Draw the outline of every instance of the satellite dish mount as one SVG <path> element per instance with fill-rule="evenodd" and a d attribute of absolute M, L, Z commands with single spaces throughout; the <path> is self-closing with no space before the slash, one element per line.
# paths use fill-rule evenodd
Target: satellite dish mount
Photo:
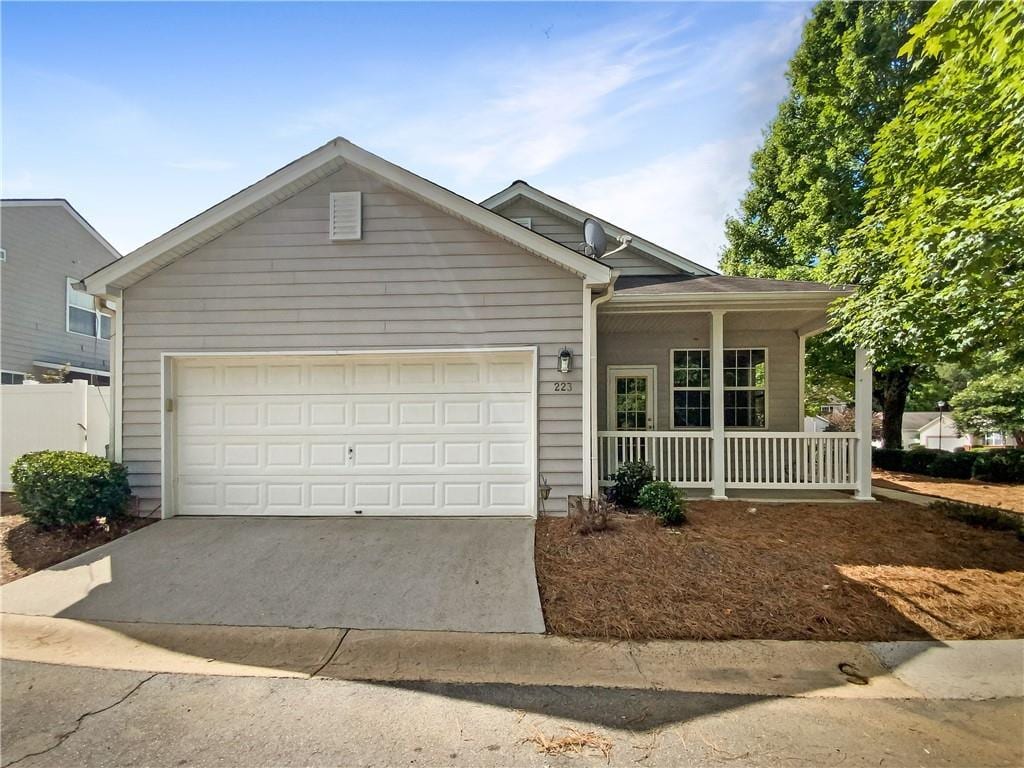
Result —
<path fill-rule="evenodd" d="M 584 222 L 584 241 L 580 246 L 585 255 L 597 259 L 617 253 L 627 247 L 632 241 L 632 237 L 628 235 L 622 235 L 617 238 L 620 245 L 611 251 L 607 251 L 608 238 L 601 224 L 595 219 L 587 217 Z"/>

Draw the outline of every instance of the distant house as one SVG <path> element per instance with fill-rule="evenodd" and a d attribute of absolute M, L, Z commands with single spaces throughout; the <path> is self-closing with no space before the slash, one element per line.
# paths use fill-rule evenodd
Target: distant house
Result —
<path fill-rule="evenodd" d="M 902 429 L 902 439 L 904 447 L 908 448 L 918 445 L 929 448 L 950 451 L 971 446 L 970 435 L 961 435 L 949 412 L 941 414 L 937 411 L 926 411 L 924 412 L 907 412 L 903 414 Z"/>
<path fill-rule="evenodd" d="M 94 384 L 109 384 L 111 317 L 99 311 L 94 297 L 73 287 L 81 278 L 119 258 L 119 254 L 66 200 L 60 199 L 0 200 L 0 284 L 2 288 L 2 316 L 0 320 L 0 384 L 18 384 L 66 369 L 68 379 L 85 379 Z"/>

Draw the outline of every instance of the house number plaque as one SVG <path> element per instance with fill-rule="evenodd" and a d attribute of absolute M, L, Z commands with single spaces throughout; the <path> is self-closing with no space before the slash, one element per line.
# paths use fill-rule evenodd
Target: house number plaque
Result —
<path fill-rule="evenodd" d="M 572 382 L 553 382 L 553 392 L 573 392 L 573 386 Z"/>

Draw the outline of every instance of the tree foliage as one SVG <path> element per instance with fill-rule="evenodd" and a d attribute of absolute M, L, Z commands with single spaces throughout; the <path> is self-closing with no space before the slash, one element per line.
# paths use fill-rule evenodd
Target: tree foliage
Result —
<path fill-rule="evenodd" d="M 719 264 L 725 273 L 781 279 L 808 279 L 834 283 L 833 264 L 847 233 L 861 225 L 868 183 L 865 170 L 878 132 L 899 113 L 908 90 L 930 76 L 930 62 L 914 67 L 899 54 L 911 27 L 922 20 L 929 4 L 913 2 L 850 3 L 827 0 L 814 8 L 787 74 L 791 89 L 752 160 L 751 183 L 736 216 L 726 221 L 727 244 Z M 889 346 L 885 355 L 876 355 L 876 395 L 886 416 L 886 446 L 898 447 L 901 439 L 900 424 L 910 382 L 921 369 L 920 362 Z M 842 391 L 852 386 L 853 350 L 849 339 L 837 339 L 834 332 L 812 339 L 807 351 L 808 376 L 831 390 Z M 850 383 L 845 388 L 838 383 L 843 379 Z"/>
<path fill-rule="evenodd" d="M 1020 368 L 1008 374 L 996 372 L 973 381 L 952 398 L 954 420 L 960 430 L 973 434 L 997 432 L 1013 435 L 1017 444 L 1024 446 L 1024 368 Z"/>
<path fill-rule="evenodd" d="M 864 220 L 844 241 L 834 268 L 838 278 L 863 286 L 855 296 L 841 303 L 838 313 L 844 339 L 874 347 L 883 359 L 894 353 L 926 360 L 1000 348 L 1019 354 L 1024 350 L 1024 4 L 1013 2 L 958 2 L 939 0 L 914 30 L 902 53 L 915 56 L 915 68 L 932 67 L 929 76 L 908 90 L 902 111 L 880 131 L 868 162 Z"/>

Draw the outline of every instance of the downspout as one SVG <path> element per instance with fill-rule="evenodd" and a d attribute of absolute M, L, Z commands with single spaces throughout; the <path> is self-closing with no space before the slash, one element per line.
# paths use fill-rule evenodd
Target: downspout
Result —
<path fill-rule="evenodd" d="M 620 275 L 619 271 L 613 269 L 607 286 L 604 292 L 595 297 L 591 297 L 588 321 L 589 331 L 589 349 L 587 349 L 587 364 L 584 370 L 584 388 L 589 405 L 586 409 L 587 429 L 584 446 L 587 462 L 586 475 L 584 479 L 585 495 L 597 497 L 599 490 L 599 479 L 598 475 L 599 465 L 597 426 L 597 378 L 598 374 L 597 353 L 597 340 L 598 332 L 597 311 L 599 306 L 609 301 L 614 296 L 615 284 Z"/>

